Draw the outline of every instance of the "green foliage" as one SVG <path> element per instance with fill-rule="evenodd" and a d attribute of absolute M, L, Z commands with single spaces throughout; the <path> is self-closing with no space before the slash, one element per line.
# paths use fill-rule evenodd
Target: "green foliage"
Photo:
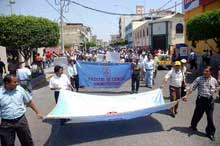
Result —
<path fill-rule="evenodd" d="M 209 11 L 198 15 L 193 17 L 193 18 L 188 21 L 186 26 L 187 28 L 187 33 L 186 31 L 187 38 L 191 41 L 195 42 L 196 41 L 212 39 L 216 42 L 218 48 L 220 48 L 220 10 L 212 10 L 214 11 Z"/>
<path fill-rule="evenodd" d="M 14 49 L 18 49 L 22 56 L 24 56 L 25 60 L 28 60 L 32 51 L 33 48 L 45 47 L 54 46 L 58 44 L 59 38 L 59 29 L 58 24 L 44 18 L 35 17 L 31 16 L 21 16 L 14 15 L 10 16 L 0 16 L 0 45 L 10 48 Z"/>
<path fill-rule="evenodd" d="M 120 39 L 115 42 L 110 45 L 112 46 L 123 46 L 128 44 L 127 40 L 121 39 Z"/>
<path fill-rule="evenodd" d="M 92 47 L 96 47 L 96 43 L 94 42 L 86 42 L 86 46 L 87 48 Z M 81 43 L 82 46 L 84 47 L 85 46 L 85 42 Z"/>

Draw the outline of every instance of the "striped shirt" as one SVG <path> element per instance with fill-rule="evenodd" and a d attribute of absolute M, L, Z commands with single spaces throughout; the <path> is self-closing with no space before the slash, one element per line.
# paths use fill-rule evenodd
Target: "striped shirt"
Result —
<path fill-rule="evenodd" d="M 211 76 L 210 78 L 206 78 L 203 76 L 199 76 L 201 77 L 197 77 L 196 80 L 195 79 L 191 86 L 191 89 L 194 90 L 197 88 L 198 88 L 198 96 L 200 96 L 204 97 L 209 98 L 213 96 L 215 90 L 218 89 L 219 91 L 219 86 L 217 80 L 213 77 Z"/>

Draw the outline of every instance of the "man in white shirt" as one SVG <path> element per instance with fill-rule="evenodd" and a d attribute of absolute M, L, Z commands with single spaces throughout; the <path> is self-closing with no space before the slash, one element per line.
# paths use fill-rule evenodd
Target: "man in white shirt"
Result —
<path fill-rule="evenodd" d="M 24 89 L 31 93 L 32 89 L 31 80 L 31 73 L 30 66 L 26 65 L 25 66 L 20 68 L 21 69 L 17 69 L 16 75 L 19 83 Z"/>
<path fill-rule="evenodd" d="M 182 83 L 184 80 L 184 76 L 181 70 L 181 63 L 180 61 L 176 61 L 175 64 L 174 68 L 167 73 L 165 77 L 161 86 L 161 88 L 163 88 L 165 83 L 166 85 L 169 79 L 170 81 L 170 87 L 169 85 L 170 93 L 170 98 L 171 102 L 180 99 L 181 95 L 181 91 Z M 177 114 L 178 102 L 175 106 L 170 109 L 171 115 L 173 117 L 175 117 L 175 114 Z"/>
<path fill-rule="evenodd" d="M 76 88 L 76 92 L 78 92 L 79 88 L 79 78 L 76 66 L 76 62 L 72 57 L 69 62 L 68 69 L 67 67 L 68 75 L 69 75 L 72 87 Z"/>
<path fill-rule="evenodd" d="M 143 69 L 145 73 L 146 86 L 150 88 L 154 87 L 153 86 L 153 74 L 155 66 L 154 62 L 153 57 L 150 53 L 149 55 L 148 53 L 147 60 L 145 60 L 143 65 Z"/>
<path fill-rule="evenodd" d="M 54 67 L 54 71 L 55 75 L 50 79 L 50 81 L 49 85 L 50 89 L 55 91 L 54 94 L 55 99 L 56 103 L 57 103 L 59 95 L 59 93 L 60 89 L 64 89 L 66 90 L 71 89 L 71 85 L 69 80 L 67 76 L 68 75 L 63 74 L 63 67 L 57 65 L 57 66 Z"/>

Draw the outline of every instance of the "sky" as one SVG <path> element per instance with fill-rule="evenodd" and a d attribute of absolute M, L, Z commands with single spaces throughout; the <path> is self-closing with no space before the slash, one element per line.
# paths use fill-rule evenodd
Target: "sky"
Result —
<path fill-rule="evenodd" d="M 92 11 L 70 3 L 70 4 L 66 9 L 64 15 L 66 19 L 64 19 L 65 22 L 78 23 L 82 23 L 87 26 L 91 27 L 93 35 L 97 35 L 98 38 L 106 41 L 110 40 L 110 34 L 118 34 L 119 29 L 119 16 L 108 15 Z M 72 0 L 80 3 L 94 8 L 112 12 L 121 13 L 135 13 L 136 5 L 145 5 L 145 10 L 147 13 L 149 9 L 157 9 L 159 8 L 169 1 L 171 1 L 163 8 L 165 9 L 171 7 L 175 5 L 175 1 L 178 3 L 183 0 Z M 22 15 L 30 15 L 40 17 L 44 17 L 49 19 L 53 21 L 59 22 L 59 13 L 50 6 L 47 1 L 52 4 L 55 8 L 59 9 L 59 5 L 55 5 L 60 0 L 15 0 L 15 3 L 12 8 L 13 14 Z M 11 12 L 9 4 L 9 0 L 0 0 L 0 15 L 10 15 Z M 181 12 L 183 7 L 177 6 L 177 11 Z"/>

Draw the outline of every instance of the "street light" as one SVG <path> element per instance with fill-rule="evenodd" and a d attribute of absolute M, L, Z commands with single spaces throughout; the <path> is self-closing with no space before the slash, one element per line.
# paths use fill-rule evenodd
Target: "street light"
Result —
<path fill-rule="evenodd" d="M 9 0 L 10 8 L 11 12 L 11 16 L 13 13 L 13 4 L 15 4 L 15 0 Z"/>

